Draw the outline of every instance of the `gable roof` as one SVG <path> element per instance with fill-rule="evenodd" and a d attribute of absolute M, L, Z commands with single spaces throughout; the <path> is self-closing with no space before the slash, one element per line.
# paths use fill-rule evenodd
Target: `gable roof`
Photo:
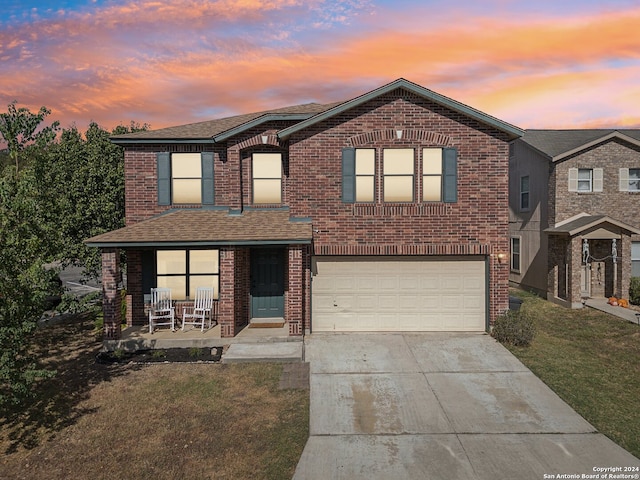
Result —
<path fill-rule="evenodd" d="M 307 244 L 311 242 L 312 234 L 312 223 L 306 219 L 290 219 L 288 210 L 248 210 L 240 214 L 234 214 L 228 210 L 196 209 L 184 209 L 162 214 L 120 229 L 104 233 L 85 240 L 87 246 L 102 247 L 154 247 L 173 246 L 235 245 L 286 244 L 296 243 Z"/>
<path fill-rule="evenodd" d="M 278 138 L 285 139 L 296 132 L 346 111 L 394 90 L 401 88 L 471 118 L 505 133 L 512 139 L 518 138 L 524 133 L 521 129 L 475 109 L 402 78 L 350 100 L 326 104 L 311 103 L 286 107 L 267 111 L 246 114 L 189 124 L 110 137 L 113 142 L 121 145 L 147 143 L 211 143 L 220 142 L 246 130 L 266 122 L 280 120 L 295 122 L 294 124 L 279 131 Z"/>
<path fill-rule="evenodd" d="M 550 234 L 573 236 L 598 226 L 604 227 L 608 224 L 628 231 L 633 234 L 640 234 L 640 230 L 630 225 L 605 215 L 596 215 L 580 214 L 556 225 L 556 226 L 545 229 L 544 231 Z"/>
<path fill-rule="evenodd" d="M 540 152 L 546 155 L 554 162 L 558 161 L 571 155 L 614 138 L 630 143 L 634 145 L 640 146 L 640 129 L 593 129 L 559 130 L 539 130 L 534 129 L 525 131 L 521 139 L 528 144 Z"/>
<path fill-rule="evenodd" d="M 339 104 L 325 111 L 278 132 L 278 138 L 285 139 L 296 132 L 339 114 L 399 88 L 402 88 L 410 92 L 432 101 L 449 109 L 453 110 L 506 133 L 513 139 L 520 137 L 525 132 L 519 128 L 445 96 L 402 78 L 355 98 Z"/>
<path fill-rule="evenodd" d="M 117 144 L 183 142 L 196 143 L 201 142 L 210 143 L 222 140 L 221 136 L 227 137 L 231 134 L 237 133 L 262 123 L 277 120 L 287 120 L 300 121 L 333 107 L 336 103 L 324 105 L 315 103 L 309 103 L 265 111 L 245 114 L 189 124 L 114 136 L 110 139 Z"/>

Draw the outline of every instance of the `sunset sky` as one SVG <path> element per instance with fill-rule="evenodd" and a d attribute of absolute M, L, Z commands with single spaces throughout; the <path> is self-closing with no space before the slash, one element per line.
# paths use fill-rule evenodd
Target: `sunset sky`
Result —
<path fill-rule="evenodd" d="M 134 121 L 156 128 L 310 102 L 326 103 L 349 99 L 402 77 L 522 128 L 640 127 L 640 3 L 636 0 L 337 0 L 4 0 L 0 15 L 0 112 L 13 100 L 35 112 L 43 105 L 53 110 L 49 119 L 84 130 L 92 120 L 107 129 Z"/>

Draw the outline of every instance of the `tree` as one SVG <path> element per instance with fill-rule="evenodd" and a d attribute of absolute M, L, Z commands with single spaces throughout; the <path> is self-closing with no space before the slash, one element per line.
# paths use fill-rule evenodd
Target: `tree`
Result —
<path fill-rule="evenodd" d="M 29 352 L 29 340 L 44 309 L 44 301 L 50 289 L 53 272 L 45 269 L 43 265 L 48 252 L 45 244 L 48 235 L 32 177 L 28 171 L 21 176 L 7 175 L 0 177 L 0 268 L 0 406 L 19 402 L 30 395 L 32 385 L 37 379 L 50 376 L 54 373 L 38 366 L 37 361 Z"/>
<path fill-rule="evenodd" d="M 35 114 L 25 107 L 16 108 L 16 100 L 8 105 L 8 111 L 5 113 L 0 113 L 0 133 L 7 144 L 9 155 L 16 168 L 16 175 L 20 168 L 22 156 L 26 149 L 33 145 L 41 147 L 45 146 L 53 140 L 59 127 L 59 122 L 54 122 L 49 126 L 40 128 L 41 124 L 51 111 L 44 106 L 40 108 L 39 112 Z"/>
<path fill-rule="evenodd" d="M 46 208 L 48 223 L 56 226 L 55 242 L 58 260 L 83 266 L 88 276 L 96 276 L 101 266 L 101 257 L 98 249 L 88 247 L 82 242 L 92 236 L 119 228 L 124 226 L 125 209 L 124 198 L 124 158 L 123 149 L 109 141 L 110 134 L 119 134 L 148 129 L 147 125 L 140 125 L 132 122 L 129 127 L 119 126 L 110 133 L 92 122 L 83 137 L 76 127 L 63 130 L 58 141 L 43 152 L 36 160 L 35 169 L 42 201 Z"/>

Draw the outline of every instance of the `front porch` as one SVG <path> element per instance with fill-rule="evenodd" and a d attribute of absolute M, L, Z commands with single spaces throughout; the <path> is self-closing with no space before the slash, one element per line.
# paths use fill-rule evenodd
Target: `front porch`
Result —
<path fill-rule="evenodd" d="M 128 352 L 140 350 L 178 348 L 207 348 L 222 347 L 233 344 L 291 342 L 302 342 L 303 336 L 289 336 L 289 326 L 286 321 L 281 328 L 251 328 L 247 326 L 239 331 L 235 337 L 221 337 L 221 325 L 216 325 L 202 332 L 199 328 L 188 327 L 183 331 L 179 329 L 173 332 L 168 328 L 159 328 L 153 333 L 149 333 L 148 325 L 135 325 L 122 329 L 120 339 L 104 339 L 103 344 L 103 351 L 123 350 Z"/>

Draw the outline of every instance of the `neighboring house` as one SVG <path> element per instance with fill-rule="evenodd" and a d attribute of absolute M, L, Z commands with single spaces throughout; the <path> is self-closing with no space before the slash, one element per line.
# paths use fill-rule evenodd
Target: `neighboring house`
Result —
<path fill-rule="evenodd" d="M 640 130 L 527 130 L 523 136 L 512 144 L 510 155 L 510 188 L 511 282 L 546 295 L 547 299 L 575 308 L 580 308 L 588 297 L 628 297 L 630 276 L 640 276 Z"/>
<path fill-rule="evenodd" d="M 351 100 L 331 105 L 311 104 L 114 137 L 113 141 L 125 148 L 126 227 L 91 238 L 86 243 L 102 249 L 106 339 L 120 337 L 119 252 L 125 250 L 127 261 L 127 324 L 145 324 L 144 299 L 152 286 L 171 286 L 174 300 L 192 297 L 197 285 L 214 285 L 219 304 L 218 320 L 223 338 L 233 336 L 256 317 L 283 319 L 288 323 L 290 335 L 324 331 L 485 331 L 494 317 L 508 308 L 509 253 L 508 170 L 509 143 L 521 135 L 522 130 L 402 78 Z"/>

